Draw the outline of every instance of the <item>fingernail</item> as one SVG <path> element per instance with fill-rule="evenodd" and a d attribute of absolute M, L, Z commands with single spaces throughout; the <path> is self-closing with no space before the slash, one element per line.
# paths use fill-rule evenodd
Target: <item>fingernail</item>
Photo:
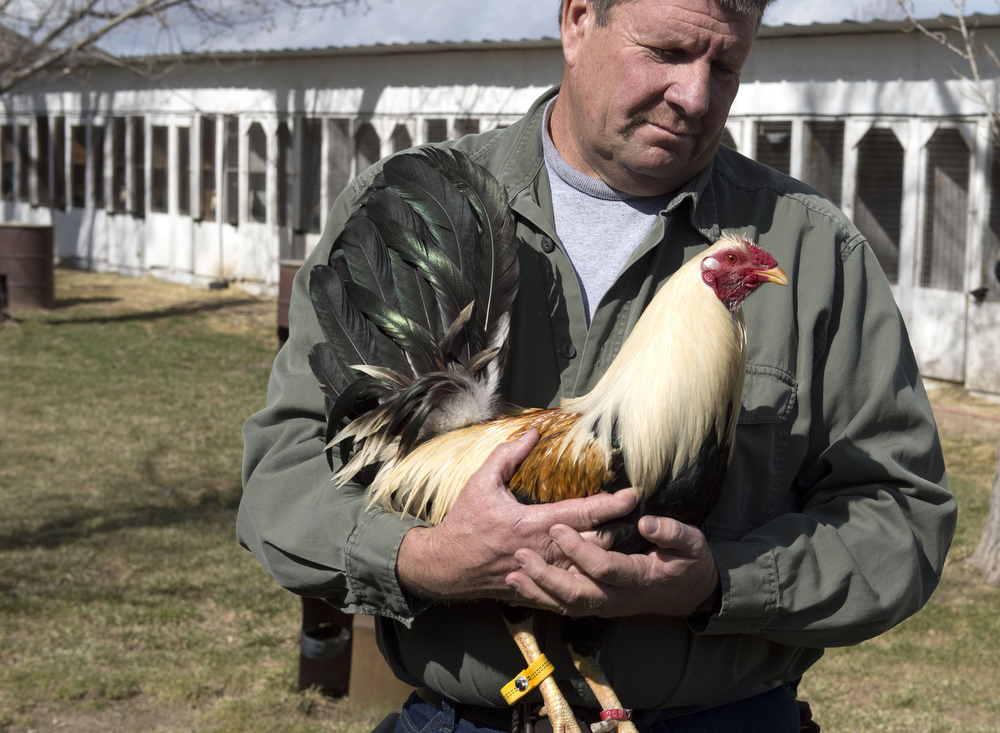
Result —
<path fill-rule="evenodd" d="M 515 559 L 522 568 L 526 566 L 528 562 L 528 558 L 521 553 L 515 553 Z"/>
<path fill-rule="evenodd" d="M 652 517 L 646 516 L 640 518 L 639 522 L 640 526 L 639 528 L 642 532 L 649 533 L 655 532 L 657 528 L 657 521 Z"/>
<path fill-rule="evenodd" d="M 564 531 L 555 527 L 554 529 L 550 530 L 550 535 L 554 541 L 559 542 L 565 535 Z"/>
<path fill-rule="evenodd" d="M 520 591 L 520 583 L 515 579 L 507 579 L 507 584 L 512 590 L 516 591 Z"/>

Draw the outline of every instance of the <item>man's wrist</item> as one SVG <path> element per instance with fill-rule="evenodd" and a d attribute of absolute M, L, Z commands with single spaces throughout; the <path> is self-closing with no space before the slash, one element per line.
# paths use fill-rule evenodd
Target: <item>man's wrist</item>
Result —
<path fill-rule="evenodd" d="M 426 544 L 429 539 L 430 528 L 424 527 L 415 527 L 406 532 L 399 546 L 396 563 L 396 571 L 397 579 L 402 590 L 413 597 L 428 600 L 434 598 L 435 594 L 428 571 L 427 554 L 425 550 Z"/>

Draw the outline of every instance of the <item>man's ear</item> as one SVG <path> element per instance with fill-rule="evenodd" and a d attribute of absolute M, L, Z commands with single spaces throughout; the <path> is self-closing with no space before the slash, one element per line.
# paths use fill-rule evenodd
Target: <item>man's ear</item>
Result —
<path fill-rule="evenodd" d="M 594 22 L 593 13 L 587 0 L 564 0 L 563 5 L 560 28 L 565 60 L 567 64 L 571 66 L 575 64 L 579 47 L 585 35 Z"/>

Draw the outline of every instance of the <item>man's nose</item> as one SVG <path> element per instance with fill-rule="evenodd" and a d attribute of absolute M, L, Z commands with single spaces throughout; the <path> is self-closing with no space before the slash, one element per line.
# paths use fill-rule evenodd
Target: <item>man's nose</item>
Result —
<path fill-rule="evenodd" d="M 686 63 L 673 66 L 670 82 L 664 92 L 664 98 L 667 103 L 679 109 L 686 117 L 699 118 L 708 113 L 710 102 L 711 64 L 701 60 L 692 60 Z"/>

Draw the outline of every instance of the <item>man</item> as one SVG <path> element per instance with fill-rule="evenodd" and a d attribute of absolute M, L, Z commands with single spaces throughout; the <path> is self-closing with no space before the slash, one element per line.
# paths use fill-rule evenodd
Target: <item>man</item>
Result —
<path fill-rule="evenodd" d="M 283 585 L 306 596 L 324 597 L 345 611 L 377 614 L 381 649 L 397 675 L 423 690 L 406 704 L 399 730 L 506 728 L 499 689 L 524 665 L 505 631 L 494 598 L 565 613 L 608 617 L 601 660 L 624 704 L 654 730 L 798 731 L 799 721 L 791 686 L 828 646 L 856 643 L 882 632 L 921 607 L 937 583 L 956 520 L 933 420 L 897 309 L 873 255 L 859 232 L 820 194 L 720 146 L 724 125 L 767 0 L 562 0 L 561 31 L 566 62 L 564 80 L 512 127 L 453 142 L 506 185 L 518 223 L 522 278 L 512 320 L 507 399 L 522 406 L 544 406 L 591 389 L 656 289 L 678 266 L 729 229 L 743 230 L 776 258 L 792 279 L 792 287 L 755 295 L 744 307 L 749 341 L 747 376 L 734 457 L 720 502 L 702 528 L 649 516 L 639 526 L 655 550 L 635 556 L 610 553 L 586 530 L 633 509 L 631 490 L 553 505 L 521 506 L 504 484 L 533 445 L 534 435 L 499 447 L 471 482 L 448 517 L 435 527 L 365 506 L 362 491 L 334 491 L 321 449 L 325 425 L 322 397 L 304 357 L 322 337 L 308 301 L 306 272 L 325 260 L 372 171 L 348 188 L 335 205 L 322 241 L 296 280 L 291 309 L 291 339 L 276 359 L 267 408 L 246 423 L 245 497 L 240 509 L 239 538 Z M 571 703 L 593 707 L 560 643 L 561 617 L 553 614 L 539 638 Z"/>

